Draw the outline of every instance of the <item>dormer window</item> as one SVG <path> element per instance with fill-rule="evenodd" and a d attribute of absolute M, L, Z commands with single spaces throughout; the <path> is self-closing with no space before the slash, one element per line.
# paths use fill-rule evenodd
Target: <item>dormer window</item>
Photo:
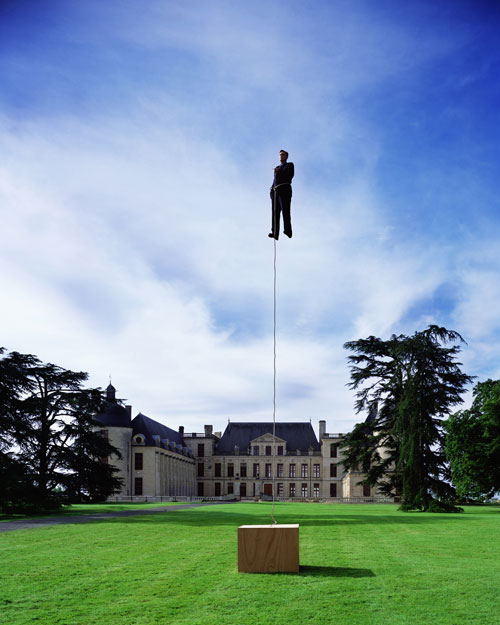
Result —
<path fill-rule="evenodd" d="M 144 445 L 145 443 L 145 437 L 141 434 L 137 434 L 134 438 L 134 443 L 138 445 Z"/>
<path fill-rule="evenodd" d="M 255 445 L 257 446 L 253 446 L 252 451 L 252 455 L 257 456 L 259 455 L 259 446 Z"/>

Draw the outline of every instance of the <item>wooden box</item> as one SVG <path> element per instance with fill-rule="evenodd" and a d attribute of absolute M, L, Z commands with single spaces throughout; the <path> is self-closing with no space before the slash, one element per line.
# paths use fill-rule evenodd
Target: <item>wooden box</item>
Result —
<path fill-rule="evenodd" d="M 238 572 L 258 573 L 299 572 L 299 524 L 276 524 L 274 525 L 243 525 L 238 528 Z"/>

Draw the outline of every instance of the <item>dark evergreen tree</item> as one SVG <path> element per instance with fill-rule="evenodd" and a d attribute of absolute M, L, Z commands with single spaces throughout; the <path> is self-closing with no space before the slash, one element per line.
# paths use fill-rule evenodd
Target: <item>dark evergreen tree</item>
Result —
<path fill-rule="evenodd" d="M 94 488 L 92 497 L 97 497 L 97 492 L 108 493 L 118 488 L 112 470 L 102 461 L 111 454 L 119 454 L 117 450 L 94 429 L 92 417 L 103 409 L 105 400 L 101 389 L 84 389 L 83 384 L 89 376 L 82 372 L 73 372 L 51 364 L 44 364 L 37 357 L 14 352 L 0 359 L 0 393 L 5 402 L 0 412 L 1 425 L 0 442 L 5 474 L 8 478 L 7 489 L 11 500 L 21 476 L 26 477 L 29 487 L 26 491 L 32 504 L 40 509 L 50 509 L 58 506 L 64 498 L 64 491 L 74 493 L 74 476 L 83 468 L 82 455 L 87 452 L 84 481 L 89 485 L 92 472 L 96 475 L 95 482 L 100 485 L 98 491 Z M 85 424 L 89 428 L 84 437 L 78 434 Z M 109 481 L 106 489 L 106 477 Z"/>
<path fill-rule="evenodd" d="M 103 409 L 102 394 L 94 389 L 87 394 L 83 394 L 77 397 L 73 406 L 73 418 L 64 425 L 64 435 L 72 443 L 65 451 L 66 460 L 64 464 L 67 473 L 64 477 L 65 488 L 71 501 L 76 502 L 90 501 L 94 502 L 106 500 L 109 496 L 120 490 L 122 485 L 122 480 L 115 475 L 119 469 L 107 463 L 111 453 L 121 458 L 119 450 L 111 446 L 106 438 L 95 427 L 99 425 L 94 418 L 95 414 Z"/>
<path fill-rule="evenodd" d="M 356 411 L 368 410 L 369 416 L 366 421 L 357 425 L 344 441 L 345 451 L 344 465 L 351 470 L 361 469 L 366 474 L 365 483 L 377 486 L 383 493 L 401 497 L 401 509 L 440 510 L 453 509 L 454 490 L 449 481 L 449 472 L 444 451 L 444 436 L 443 417 L 449 414 L 451 407 L 459 403 L 466 386 L 473 379 L 461 371 L 456 355 L 461 351 L 458 345 L 446 346 L 464 340 L 458 333 L 435 326 L 411 335 L 394 335 L 387 341 L 374 337 L 346 343 L 345 348 L 355 353 L 348 357 L 351 365 L 351 388 L 357 391 Z"/>
<path fill-rule="evenodd" d="M 487 380 L 476 385 L 473 392 L 473 401 L 470 409 L 460 411 L 451 416 L 446 423 L 447 434 L 446 441 L 446 454 L 451 466 L 452 480 L 456 487 L 458 495 L 463 498 L 480 500 L 489 498 L 495 493 L 500 491 L 500 381 Z"/>
<path fill-rule="evenodd" d="M 21 394 L 30 390 L 30 382 L 25 377 L 23 372 L 26 364 L 33 361 L 29 358 L 13 352 L 8 358 L 0 358 L 0 512 L 5 513 L 21 512 L 32 508 L 35 494 L 28 468 L 16 458 L 12 450 L 15 442 L 17 403 Z M 5 353 L 5 349 L 0 347 L 0 355 Z"/>

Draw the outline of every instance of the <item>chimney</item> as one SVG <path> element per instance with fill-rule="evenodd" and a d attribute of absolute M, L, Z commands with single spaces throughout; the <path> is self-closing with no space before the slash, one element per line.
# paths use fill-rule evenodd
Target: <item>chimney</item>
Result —
<path fill-rule="evenodd" d="M 324 420 L 320 420 L 319 423 L 319 436 L 320 440 L 325 436 L 326 432 L 326 421 Z"/>
<path fill-rule="evenodd" d="M 211 425 L 205 425 L 204 428 L 205 433 L 205 437 L 211 437 L 213 433 L 213 426 Z"/>
<path fill-rule="evenodd" d="M 131 417 L 132 413 L 132 406 L 130 405 L 126 405 L 125 408 L 127 411 L 127 415 L 128 413 L 129 418 L 133 418 Z"/>
<path fill-rule="evenodd" d="M 180 435 L 183 436 L 184 436 L 184 426 L 179 426 L 178 430 Z"/>

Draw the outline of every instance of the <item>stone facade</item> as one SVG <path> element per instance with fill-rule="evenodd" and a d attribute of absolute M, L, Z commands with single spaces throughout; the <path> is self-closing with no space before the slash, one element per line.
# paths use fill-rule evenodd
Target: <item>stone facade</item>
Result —
<path fill-rule="evenodd" d="M 213 433 L 213 425 L 205 425 L 203 433 L 185 433 L 182 427 L 175 431 L 141 414 L 131 420 L 129 408 L 117 407 L 113 387 L 108 387 L 108 410 L 99 417 L 101 428 L 120 451 L 121 459 L 112 457 L 107 460 L 118 467 L 123 481 L 121 497 L 185 497 L 253 499 L 271 497 L 290 500 L 316 500 L 359 501 L 383 499 L 375 490 L 359 483 L 363 477 L 361 473 L 345 471 L 342 462 L 341 445 L 343 434 L 326 433 L 326 421 L 319 421 L 319 441 L 310 423 L 277 423 L 273 438 L 273 423 L 229 423 L 224 433 Z"/>

